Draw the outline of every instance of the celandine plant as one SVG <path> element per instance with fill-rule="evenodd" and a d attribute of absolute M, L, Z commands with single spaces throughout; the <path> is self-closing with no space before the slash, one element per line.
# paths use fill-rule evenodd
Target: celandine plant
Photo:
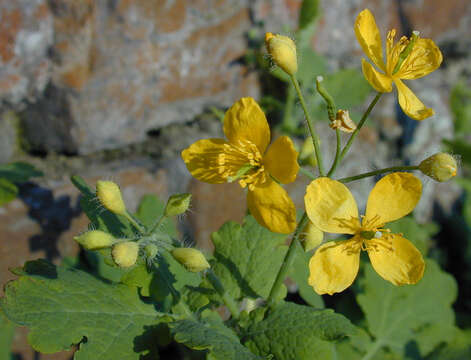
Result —
<path fill-rule="evenodd" d="M 81 206 L 90 219 L 90 229 L 74 238 L 84 249 L 90 268 L 72 262 L 57 267 L 45 261 L 27 262 L 23 268 L 12 270 L 20 278 L 7 284 L 1 306 L 0 321 L 29 327 L 29 343 L 39 352 L 52 353 L 76 347 L 74 358 L 99 360 L 158 359 L 173 350 L 169 358 L 202 359 L 276 359 L 280 360 L 327 359 L 403 359 L 414 343 L 417 356 L 424 359 L 446 359 L 448 343 L 454 350 L 462 334 L 455 325 L 451 305 L 456 295 L 455 281 L 426 256 L 426 249 L 412 237 L 390 229 L 388 224 L 411 213 L 421 197 L 422 183 L 412 172 L 417 170 L 437 181 L 447 181 L 457 174 L 457 163 L 451 154 L 438 153 L 413 166 L 397 166 L 334 180 L 336 171 L 381 95 L 397 86 L 401 108 L 413 119 L 422 120 L 432 115 L 434 110 L 425 107 L 401 80 L 421 77 L 435 70 L 441 63 L 442 55 L 432 40 L 420 38 L 417 32 L 394 43 L 395 30 L 389 31 L 384 62 L 380 33 L 369 9 L 357 15 L 355 34 L 365 53 L 380 70 L 363 60 L 363 74 L 378 93 L 357 125 L 353 122 L 347 109 L 338 109 L 319 75 L 315 86 L 327 105 L 327 115 L 337 139 L 335 159 L 329 170 L 325 168 L 317 134 L 296 78 L 298 68 L 295 42 L 286 36 L 266 33 L 266 47 L 274 63 L 289 76 L 303 108 L 316 158 L 315 172 L 303 170 L 313 180 L 306 189 L 304 213 L 297 219 L 295 206 L 282 185 L 293 182 L 299 170 L 298 154 L 290 138 L 282 135 L 270 144 L 270 130 L 263 111 L 253 98 L 241 98 L 225 114 L 223 128 L 226 139 L 202 139 L 181 152 L 188 169 L 195 178 L 213 184 L 237 181 L 246 190 L 249 213 L 242 224 L 228 222 L 212 235 L 215 252 L 211 255 L 181 244 L 172 220 L 190 208 L 191 194 L 173 194 L 164 206 L 155 196 L 144 197 L 134 215 L 127 210 L 117 183 L 100 180 L 93 190 L 78 176 L 71 180 L 83 194 Z M 355 325 L 345 316 L 326 308 L 321 295 L 339 293 L 351 286 L 360 271 L 360 279 L 353 287 L 357 302 L 367 319 Z M 365 216 L 359 216 L 358 207 L 346 184 L 352 181 L 387 173 L 370 191 Z M 287 289 L 284 283 L 287 277 L 296 283 L 304 305 L 287 301 Z M 352 236 L 323 243 L 324 232 Z M 362 250 L 367 253 L 371 263 L 361 261 Z M 350 134 L 342 147 L 342 133 Z"/>

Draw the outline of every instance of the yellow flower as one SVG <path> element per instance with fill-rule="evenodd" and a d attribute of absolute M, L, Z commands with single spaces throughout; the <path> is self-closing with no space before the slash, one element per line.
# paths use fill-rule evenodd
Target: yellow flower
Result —
<path fill-rule="evenodd" d="M 378 71 L 363 58 L 362 63 L 362 68 L 364 75 L 373 88 L 380 92 L 392 92 L 392 82 L 396 84 L 400 106 L 408 116 L 416 120 L 422 120 L 435 114 L 432 108 L 427 108 L 400 79 L 416 79 L 426 75 L 437 69 L 442 61 L 442 55 L 439 49 L 431 39 L 417 38 L 413 44 L 413 48 L 397 70 L 396 68 L 401 54 L 411 40 L 404 36 L 394 45 L 395 29 L 388 32 L 386 46 L 386 64 L 384 64 L 381 37 L 373 15 L 369 10 L 365 8 L 357 17 L 354 29 L 358 41 L 369 58 L 383 73 Z"/>
<path fill-rule="evenodd" d="M 270 142 L 270 130 L 264 113 L 254 99 L 247 97 L 236 102 L 225 114 L 223 130 L 228 140 L 220 139 L 206 139 L 195 142 L 188 148 L 182 151 L 182 157 L 190 173 L 198 180 L 215 184 L 238 180 L 240 185 L 248 188 L 247 201 L 250 212 L 261 225 L 274 232 L 281 233 L 291 233 L 296 228 L 296 213 L 295 206 L 285 190 L 276 181 L 286 184 L 293 182 L 296 178 L 299 167 L 297 160 L 298 154 L 290 138 L 286 136 L 281 136 L 267 149 Z"/>
<path fill-rule="evenodd" d="M 360 250 L 367 251 L 373 267 L 380 276 L 396 285 L 415 284 L 422 278 L 425 265 L 421 254 L 412 243 L 399 234 L 391 234 L 389 230 L 384 228 L 385 223 L 399 219 L 408 214 L 414 209 L 420 198 L 422 186 L 420 180 L 410 173 L 392 173 L 382 178 L 373 188 L 368 198 L 365 215 L 360 222 L 357 205 L 351 193 L 346 186 L 339 182 L 325 177 L 314 180 L 307 188 L 305 199 L 306 212 L 311 221 L 321 230 L 325 232 L 354 235 L 351 239 L 340 241 L 331 241 L 324 244 L 316 251 L 309 264 L 310 270 L 309 283 L 318 294 L 331 294 L 342 291 L 353 283 L 359 268 Z"/>

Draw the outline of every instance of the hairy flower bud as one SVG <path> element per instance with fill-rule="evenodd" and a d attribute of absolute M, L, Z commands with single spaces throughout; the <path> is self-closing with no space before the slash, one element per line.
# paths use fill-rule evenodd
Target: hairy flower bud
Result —
<path fill-rule="evenodd" d="M 97 181 L 96 190 L 96 194 L 98 198 L 105 208 L 113 213 L 118 215 L 122 215 L 126 212 L 126 208 L 118 185 L 116 183 L 109 181 L 103 181 L 99 180 L 101 181 Z"/>
<path fill-rule="evenodd" d="M 171 251 L 173 257 L 188 270 L 192 272 L 199 272 L 209 268 L 210 266 L 208 262 L 202 252 L 196 249 L 192 248 L 176 248 Z"/>
<path fill-rule="evenodd" d="M 269 32 L 265 34 L 265 41 L 266 47 L 268 52 L 271 56 L 276 65 L 280 67 L 283 71 L 290 75 L 294 75 L 298 71 L 297 59 L 296 46 L 293 40 L 286 36 L 280 35 L 275 35 Z"/>
<path fill-rule="evenodd" d="M 303 247 L 306 252 L 311 250 L 315 248 L 321 244 L 323 240 L 324 234 L 321 230 L 314 225 L 310 220 L 303 230 L 300 237 Z"/>
<path fill-rule="evenodd" d="M 421 172 L 437 181 L 442 182 L 447 181 L 456 175 L 458 166 L 456 159 L 452 155 L 445 153 L 437 153 L 424 160 L 419 164 L 419 168 Z"/>
<path fill-rule="evenodd" d="M 112 256 L 114 261 L 119 267 L 126 268 L 131 266 L 136 263 L 139 251 L 139 245 L 135 242 L 123 242 L 114 245 L 112 251 Z"/>
<path fill-rule="evenodd" d="M 78 242 L 81 246 L 87 250 L 96 250 L 111 247 L 115 241 L 112 235 L 108 233 L 98 230 L 93 230 L 84 233 L 78 236 L 74 237 L 74 240 Z"/>
<path fill-rule="evenodd" d="M 154 244 L 149 244 L 144 247 L 144 251 L 147 257 L 149 258 L 153 258 L 157 255 L 158 251 L 158 247 Z"/>
<path fill-rule="evenodd" d="M 185 213 L 188 209 L 190 205 L 191 198 L 191 194 L 187 193 L 183 193 L 181 194 L 175 194 L 170 197 L 167 202 L 164 212 L 165 216 L 169 217 L 172 216 L 176 216 Z"/>

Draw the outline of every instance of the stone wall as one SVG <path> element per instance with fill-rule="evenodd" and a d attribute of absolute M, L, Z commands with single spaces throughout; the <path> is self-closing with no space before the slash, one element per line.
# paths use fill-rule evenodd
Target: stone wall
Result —
<path fill-rule="evenodd" d="M 245 67 L 241 59 L 248 47 L 247 36 L 250 29 L 288 32 L 296 23 L 301 0 L 0 0 L 0 162 L 27 160 L 45 172 L 45 177 L 23 186 L 18 199 L 0 209 L 0 285 L 11 278 L 7 268 L 20 266 L 24 261 L 42 257 L 59 263 L 64 256 L 74 256 L 78 251 L 71 237 L 86 228 L 87 221 L 78 209 L 78 192 L 70 185 L 69 176 L 78 173 L 92 186 L 99 177 L 118 181 L 131 210 L 136 206 L 138 198 L 146 193 L 155 193 L 164 199 L 173 192 L 190 191 L 195 195 L 192 210 L 182 227 L 201 247 L 210 248 L 209 235 L 228 219 L 240 220 L 246 211 L 244 193 L 236 184 L 210 185 L 192 180 L 179 156 L 181 150 L 200 138 L 221 136 L 220 121 L 214 117 L 196 116 L 212 105 L 223 109 L 242 96 L 260 97 L 260 86 L 257 73 Z M 418 123 L 400 117 L 394 94 L 385 95 L 370 121 L 378 125 L 363 129 L 339 176 L 396 164 L 400 142 L 405 145 L 401 152 L 403 158 L 415 162 L 439 149 L 441 137 L 452 137 L 453 123 L 448 105 L 450 87 L 462 76 L 470 77 L 471 61 L 471 1 L 458 0 L 322 0 L 322 12 L 312 44 L 316 50 L 327 57 L 331 71 L 345 67 L 359 67 L 362 53 L 353 33 L 355 15 L 366 6 L 373 10 L 384 37 L 388 29 L 395 26 L 401 34 L 417 28 L 423 37 L 432 37 L 443 50 L 445 60 L 440 70 L 410 85 L 424 101 L 436 111 L 434 118 Z M 434 202 L 448 210 L 460 191 L 449 184 L 439 185 L 425 180 L 424 193 L 417 215 L 420 220 L 430 219 Z M 33 351 L 27 347 L 24 332 L 19 332 L 13 349 L 27 360 L 33 359 Z M 298 182 L 287 189 L 300 208 L 307 179 L 300 176 Z M 333 152 L 334 135 L 325 123 L 318 126 L 324 149 Z M 372 185 L 372 180 L 354 183 L 353 190 L 363 204 Z M 39 359 L 67 359 L 71 354 L 41 355 Z"/>

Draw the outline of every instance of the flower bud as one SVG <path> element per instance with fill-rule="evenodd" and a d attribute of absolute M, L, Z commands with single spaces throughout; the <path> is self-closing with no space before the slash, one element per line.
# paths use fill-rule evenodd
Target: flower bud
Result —
<path fill-rule="evenodd" d="M 269 32 L 265 34 L 265 41 L 266 47 L 268 52 L 271 56 L 276 65 L 289 75 L 294 75 L 297 71 L 298 67 L 297 62 L 296 46 L 293 40 L 288 37 L 281 35 L 275 35 Z"/>
<path fill-rule="evenodd" d="M 149 244 L 144 247 L 144 252 L 148 258 L 153 258 L 157 255 L 158 251 L 158 247 L 154 244 Z"/>
<path fill-rule="evenodd" d="M 119 267 L 126 268 L 131 266 L 136 263 L 139 251 L 139 245 L 135 242 L 123 242 L 114 245 L 112 251 L 112 256 L 114 261 Z"/>
<path fill-rule="evenodd" d="M 321 230 L 314 225 L 310 220 L 303 230 L 300 237 L 303 247 L 306 252 L 311 250 L 315 248 L 321 244 L 323 240 L 324 234 Z"/>
<path fill-rule="evenodd" d="M 192 248 L 176 248 L 171 251 L 173 257 L 189 271 L 194 272 L 199 272 L 209 268 L 210 266 L 208 262 L 202 252 L 196 249 Z"/>
<path fill-rule="evenodd" d="M 97 230 L 93 230 L 84 233 L 78 236 L 74 237 L 74 240 L 78 242 L 81 246 L 87 250 L 96 250 L 111 247 L 115 241 L 112 235 L 103 231 Z"/>
<path fill-rule="evenodd" d="M 109 181 L 103 181 L 99 180 L 101 181 L 97 181 L 96 189 L 96 193 L 98 198 L 105 208 L 113 213 L 118 215 L 122 215 L 126 212 L 126 208 L 118 185 L 116 183 Z"/>
<path fill-rule="evenodd" d="M 447 181 L 453 177 L 457 174 L 457 169 L 458 165 L 456 159 L 452 155 L 445 153 L 437 153 L 422 161 L 419 165 L 419 170 L 424 174 L 432 178 L 437 181 L 442 182 Z"/>
<path fill-rule="evenodd" d="M 179 215 L 185 213 L 188 209 L 190 205 L 191 198 L 191 194 L 187 193 L 181 194 L 175 194 L 171 196 L 168 200 L 164 211 L 164 215 L 168 217 L 173 216 Z"/>

